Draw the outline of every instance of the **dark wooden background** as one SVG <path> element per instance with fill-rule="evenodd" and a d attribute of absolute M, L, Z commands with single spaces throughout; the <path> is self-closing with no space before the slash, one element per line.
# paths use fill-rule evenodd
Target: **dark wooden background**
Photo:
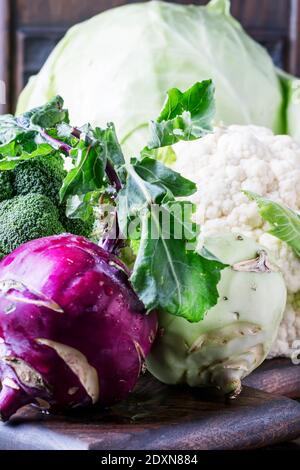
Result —
<path fill-rule="evenodd" d="M 38 71 L 52 49 L 70 26 L 74 24 L 111 7 L 134 2 L 122 0 L 0 0 L 0 79 L 7 83 L 7 105 L 0 107 L 0 111 L 13 111 L 18 95 L 30 76 Z M 232 0 L 232 12 L 254 38 L 267 47 L 277 65 L 294 74 L 300 76 L 300 0 Z M 179 0 L 175 3 L 185 3 L 206 4 L 208 0 Z"/>

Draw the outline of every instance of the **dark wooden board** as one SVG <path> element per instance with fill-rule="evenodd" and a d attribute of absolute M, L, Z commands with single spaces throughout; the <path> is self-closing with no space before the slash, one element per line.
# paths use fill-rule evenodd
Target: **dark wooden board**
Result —
<path fill-rule="evenodd" d="M 266 362 L 247 382 L 239 399 L 227 401 L 221 398 L 213 397 L 205 391 L 183 387 L 166 387 L 149 376 L 143 377 L 136 389 L 126 401 L 106 411 L 96 410 L 83 411 L 64 416 L 45 415 L 30 407 L 26 407 L 7 424 L 0 424 L 0 449 L 95 449 L 99 450 L 152 449 L 236 449 L 259 448 L 294 439 L 300 436 L 300 402 L 279 395 L 283 392 L 287 395 L 300 396 L 299 379 L 300 369 L 283 360 Z"/>
<path fill-rule="evenodd" d="M 286 396 L 292 398 L 300 398 L 300 365 L 295 365 L 288 359 L 279 359 L 266 360 L 258 369 L 244 380 L 244 384 L 250 387 L 262 390 L 269 393 Z"/>

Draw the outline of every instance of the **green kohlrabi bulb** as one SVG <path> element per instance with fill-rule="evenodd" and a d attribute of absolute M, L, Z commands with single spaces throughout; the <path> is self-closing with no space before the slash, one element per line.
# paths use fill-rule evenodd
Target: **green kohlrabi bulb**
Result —
<path fill-rule="evenodd" d="M 162 312 L 159 316 L 160 332 L 147 362 L 149 371 L 161 381 L 168 384 L 186 383 L 191 386 L 204 387 L 215 387 L 225 394 L 235 396 L 241 391 L 241 380 L 259 366 L 266 357 L 276 336 L 286 303 L 286 289 L 283 277 L 265 250 L 254 241 L 239 235 L 227 234 L 206 238 L 203 247 L 206 252 L 211 254 L 229 266 L 222 273 L 218 287 L 219 299 L 217 305 L 208 311 L 204 320 L 197 323 L 190 323 L 184 319 L 166 314 Z"/>
<path fill-rule="evenodd" d="M 109 120 L 114 122 L 126 155 L 133 156 L 144 147 L 148 138 L 148 121 L 158 116 L 165 99 L 166 90 L 174 87 L 185 90 L 197 81 L 212 79 L 216 88 L 216 124 L 255 124 L 271 128 L 277 133 L 285 132 L 284 103 L 281 86 L 271 59 L 263 48 L 250 38 L 229 12 L 230 2 L 226 0 L 213 0 L 207 6 L 185 5 L 155 1 L 132 4 L 109 10 L 71 28 L 54 50 L 37 76 L 31 79 L 21 96 L 18 105 L 18 113 L 44 103 L 57 94 L 64 97 L 66 107 L 70 110 L 70 120 L 80 125 L 89 122 L 93 125 L 104 126 Z"/>

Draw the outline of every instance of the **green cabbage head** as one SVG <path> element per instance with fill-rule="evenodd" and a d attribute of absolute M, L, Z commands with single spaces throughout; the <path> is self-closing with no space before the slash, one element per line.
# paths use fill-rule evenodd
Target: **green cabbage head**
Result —
<path fill-rule="evenodd" d="M 20 97 L 17 112 L 23 112 L 47 101 L 58 94 L 64 97 L 66 106 L 70 111 L 71 121 L 79 124 L 87 122 L 102 126 L 113 120 L 127 152 L 135 152 L 145 146 L 148 134 L 148 121 L 158 115 L 164 101 L 165 91 L 173 87 L 185 90 L 195 82 L 210 78 L 214 81 L 216 87 L 217 123 L 256 124 L 271 128 L 277 133 L 286 131 L 284 113 L 282 113 L 283 99 L 282 87 L 274 66 L 266 51 L 248 36 L 237 21 L 230 14 L 230 0 L 212 0 L 207 6 L 183 5 L 153 1 L 128 5 L 110 10 L 71 28 L 52 53 L 39 74 L 32 78 Z"/>

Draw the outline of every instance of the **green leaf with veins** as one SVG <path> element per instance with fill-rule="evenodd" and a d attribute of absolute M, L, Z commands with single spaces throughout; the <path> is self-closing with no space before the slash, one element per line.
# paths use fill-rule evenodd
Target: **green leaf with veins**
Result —
<path fill-rule="evenodd" d="M 84 221 L 90 220 L 93 215 L 93 207 L 99 202 L 99 198 L 102 192 L 98 191 L 93 191 L 85 194 L 71 196 L 67 198 L 66 211 L 66 216 L 72 219 L 80 219 Z"/>
<path fill-rule="evenodd" d="M 24 127 L 31 127 L 36 126 L 43 129 L 47 129 L 52 128 L 63 122 L 68 123 L 69 119 L 68 111 L 63 108 L 64 100 L 59 96 L 55 96 L 54 98 L 44 105 L 33 109 L 16 118 L 20 124 Z"/>
<path fill-rule="evenodd" d="M 51 128 L 64 120 L 68 123 L 68 112 L 63 109 L 63 101 L 61 97 L 56 97 L 45 105 L 34 109 L 19 116 L 15 117 L 11 115 L 0 116 L 0 170 L 12 170 L 21 161 L 30 159 L 38 156 L 51 154 L 54 150 L 52 146 L 45 142 L 43 135 L 44 128 Z"/>
<path fill-rule="evenodd" d="M 194 193 L 196 189 L 195 184 L 184 178 L 178 173 L 166 167 L 161 163 L 147 157 L 140 161 L 134 160 L 131 163 L 124 166 L 127 176 L 124 186 L 119 193 L 117 198 L 118 204 L 118 215 L 121 231 L 127 233 L 127 222 L 140 214 L 142 210 L 154 204 L 166 203 L 169 199 L 174 202 L 174 197 L 184 196 L 188 196 Z M 186 207 L 191 203 L 185 202 Z"/>
<path fill-rule="evenodd" d="M 69 155 L 76 161 L 76 167 L 69 171 L 64 181 L 60 191 L 60 200 L 62 202 L 71 196 L 82 195 L 94 191 L 98 191 L 104 187 L 106 159 L 105 153 L 100 142 L 88 144 L 83 140 L 79 140 L 77 147 L 73 148 Z"/>
<path fill-rule="evenodd" d="M 157 152 L 156 159 L 162 163 L 168 166 L 169 166 L 173 165 L 176 161 L 177 157 L 175 152 L 171 146 L 167 146 L 159 149 L 156 149 Z"/>
<path fill-rule="evenodd" d="M 42 129 L 47 129 L 55 126 L 62 121 L 68 122 L 68 112 L 63 109 L 63 101 L 61 97 L 58 96 L 43 106 L 34 109 L 19 116 L 7 115 L 0 116 L 0 142 L 1 146 L 8 144 L 14 141 L 19 144 L 34 140 L 41 130 Z M 3 151 L 3 146 L 1 154 Z"/>
<path fill-rule="evenodd" d="M 193 250 L 188 249 L 187 244 L 196 241 L 198 232 L 197 227 L 183 217 L 183 209 L 186 204 L 191 209 L 192 205 L 187 202 L 177 202 L 167 187 L 160 181 L 157 173 L 155 182 L 151 176 L 151 182 L 146 181 L 136 171 L 136 165 L 143 162 L 139 162 L 135 165 L 126 165 L 128 175 L 126 185 L 118 195 L 118 213 L 121 230 L 127 227 L 135 216 L 139 218 L 141 229 L 137 257 L 132 270 L 131 282 L 137 294 L 148 310 L 157 309 L 163 310 L 171 314 L 181 316 L 192 322 L 200 321 L 208 310 L 217 303 L 218 297 L 217 285 L 220 279 L 221 271 L 225 266 L 217 261 L 211 261 L 201 256 Z M 131 236 L 130 230 L 126 235 Z"/>
<path fill-rule="evenodd" d="M 158 161 L 148 157 L 144 157 L 141 161 L 135 161 L 134 168 L 137 174 L 145 181 L 152 184 L 156 184 L 163 187 L 172 192 L 173 196 L 176 197 L 189 196 L 195 193 L 196 189 L 196 184 L 187 179 L 183 177 L 178 173 L 172 170 L 167 167 L 162 163 Z"/>
<path fill-rule="evenodd" d="M 167 146 L 165 147 L 158 148 L 152 149 L 148 149 L 150 148 L 146 147 L 142 150 L 140 154 L 141 158 L 148 157 L 156 160 L 169 167 L 176 162 L 177 157 L 175 152 L 172 147 L 173 146 Z"/>
<path fill-rule="evenodd" d="M 95 145 L 100 142 L 106 158 L 110 160 L 116 170 L 125 164 L 125 160 L 116 133 L 115 128 L 113 123 L 108 123 L 106 128 L 102 129 L 97 126 L 94 130 L 89 124 L 77 129 L 80 131 L 83 140 L 85 141 L 87 145 L 91 144 Z M 57 126 L 57 137 L 66 139 L 66 142 L 73 146 L 76 146 L 76 139 L 74 139 L 74 128 L 67 123 L 62 123 Z"/>
<path fill-rule="evenodd" d="M 127 175 L 126 182 L 118 194 L 117 198 L 118 218 L 120 229 L 123 234 L 126 234 L 128 230 L 128 223 L 140 215 L 142 210 L 146 209 L 152 205 L 150 204 L 159 204 L 166 195 L 166 190 L 161 186 L 151 184 L 139 177 L 131 163 L 126 165 Z"/>
<path fill-rule="evenodd" d="M 243 191 L 246 196 L 252 201 L 257 203 L 260 215 L 266 221 L 270 223 L 271 229 L 267 232 L 287 243 L 294 251 L 297 256 L 300 256 L 300 216 L 294 211 L 287 207 L 262 197 L 257 194 L 250 191 Z"/>
<path fill-rule="evenodd" d="M 121 147 L 117 138 L 115 128 L 113 124 L 109 123 L 106 129 L 101 129 L 97 127 L 93 134 L 94 138 L 98 139 L 105 144 L 105 149 L 106 155 L 110 160 L 114 166 L 115 170 L 117 170 L 126 163 L 125 161 Z"/>
<path fill-rule="evenodd" d="M 11 115 L 4 115 L 0 116 L 0 141 L 1 147 L 5 152 L 5 146 L 16 139 L 21 133 L 21 135 L 27 132 L 22 126 L 18 125 L 18 124 L 15 117 Z"/>
<path fill-rule="evenodd" d="M 196 83 L 183 93 L 179 89 L 175 88 L 168 91 L 167 98 L 160 115 L 157 120 L 150 123 L 150 140 L 148 144 L 148 149 L 154 149 L 174 144 L 181 140 L 192 140 L 197 139 L 205 135 L 212 130 L 211 125 L 215 110 L 214 95 L 214 86 L 211 80 L 206 80 Z"/>
<path fill-rule="evenodd" d="M 208 260 L 193 251 L 187 251 L 185 239 L 175 239 L 173 231 L 169 234 L 165 232 L 159 219 L 153 211 L 146 211 L 142 220 L 142 230 L 138 254 L 135 262 L 130 280 L 136 292 L 148 310 L 157 309 L 165 311 L 171 314 L 180 316 L 191 322 L 197 322 L 203 319 L 206 312 L 217 303 L 218 299 L 217 285 L 220 279 L 220 273 L 225 266 L 218 262 Z M 159 210 L 166 212 L 172 225 L 176 224 L 169 206 L 162 205 Z M 157 238 L 150 236 L 154 225 L 158 234 Z M 178 219 L 176 223 L 178 231 Z"/>
<path fill-rule="evenodd" d="M 67 124 L 63 124 L 58 127 L 58 135 L 63 137 L 73 144 L 73 148 L 70 153 L 70 157 L 74 160 L 75 166 L 68 174 L 63 183 L 60 193 L 61 201 L 66 200 L 72 196 L 72 201 L 67 202 L 70 208 L 70 216 L 74 217 L 88 218 L 88 200 L 92 192 L 104 190 L 109 186 L 105 173 L 107 160 L 110 160 L 115 169 L 121 168 L 125 161 L 115 131 L 114 125 L 109 123 L 106 129 L 97 128 L 93 130 L 90 125 L 80 129 L 82 135 L 80 140 L 74 148 L 74 136 L 72 136 L 73 128 Z M 73 198 L 75 196 L 79 196 L 79 199 Z M 78 208 L 74 208 L 78 203 Z M 84 213 L 86 209 L 87 213 Z"/>
<path fill-rule="evenodd" d="M 20 162 L 37 157 L 49 155 L 54 152 L 53 147 L 47 144 L 37 144 L 35 149 L 30 153 L 25 151 L 21 151 L 19 155 L 13 156 L 13 151 L 11 156 L 7 156 L 3 158 L 0 157 L 0 166 L 0 170 L 11 170 L 15 168 Z M 13 143 L 11 143 L 11 148 L 14 149 Z M 0 147 L 0 155 L 1 157 L 1 145 Z"/>

